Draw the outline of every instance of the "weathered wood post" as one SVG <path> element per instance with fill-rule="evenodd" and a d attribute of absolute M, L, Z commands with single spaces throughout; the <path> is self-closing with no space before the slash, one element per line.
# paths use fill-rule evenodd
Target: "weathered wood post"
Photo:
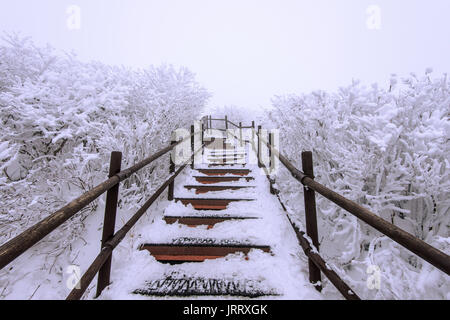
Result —
<path fill-rule="evenodd" d="M 255 140 L 255 133 L 256 135 L 255 126 L 255 121 L 252 121 L 252 142 L 251 140 L 254 149 L 256 149 Z"/>
<path fill-rule="evenodd" d="M 175 165 L 174 158 L 176 155 L 176 148 L 175 148 L 169 153 L 170 161 L 169 172 L 171 176 L 174 172 L 175 174 Z M 174 182 L 175 184 L 174 180 L 173 182 L 169 184 L 168 189 L 168 199 L 169 201 L 173 201 L 174 199 Z M 173 140 L 171 141 L 171 145 L 174 145 L 176 142 L 177 141 Z"/>
<path fill-rule="evenodd" d="M 201 145 L 203 146 L 205 139 L 204 141 L 205 127 L 203 123 L 202 122 L 201 129 Z M 204 148 L 202 148 L 202 156 L 204 153 Z"/>
<path fill-rule="evenodd" d="M 240 146 L 243 147 L 243 135 L 242 126 L 242 122 L 239 123 L 240 133 Z"/>
<path fill-rule="evenodd" d="M 318 252 L 319 250 L 318 232 L 317 221 L 316 205 L 315 196 L 315 191 L 304 186 L 305 217 L 306 223 L 306 228 L 307 234 L 311 239 Z M 322 290 L 320 269 L 315 265 L 311 259 L 309 259 L 309 278 L 311 283 L 315 284 L 315 288 L 319 291 Z M 304 174 L 314 180 L 313 160 L 312 156 L 312 152 L 308 151 L 309 152 L 302 152 L 302 165 Z"/>
<path fill-rule="evenodd" d="M 262 143 L 261 138 L 262 130 L 262 126 L 258 126 L 258 146 L 257 150 L 258 166 L 260 168 L 262 168 L 261 155 L 261 145 Z"/>
<path fill-rule="evenodd" d="M 273 151 L 272 153 L 273 144 L 275 140 L 274 133 L 270 133 L 269 136 L 269 157 L 270 161 L 269 163 L 268 172 L 270 184 L 270 193 L 274 195 L 276 195 L 276 191 L 274 187 L 275 181 L 276 180 L 271 178 L 272 171 L 274 167 L 275 163 L 275 156 Z"/>
<path fill-rule="evenodd" d="M 273 133 L 269 133 L 268 140 L 269 146 L 268 146 L 269 164 L 268 168 L 270 173 L 272 171 L 272 167 L 274 164 L 274 162 L 272 158 L 272 145 L 274 142 L 274 138 Z"/>
<path fill-rule="evenodd" d="M 105 211 L 103 228 L 101 244 L 103 249 L 106 242 L 114 236 L 118 202 L 119 188 L 120 182 L 107 192 Z M 98 275 L 98 279 L 96 297 L 100 296 L 102 292 L 110 283 L 110 279 L 112 256 L 111 254 L 100 269 Z M 121 171 L 122 152 L 112 152 L 110 161 L 109 178 L 113 177 Z"/>
<path fill-rule="evenodd" d="M 193 124 L 191 127 L 191 154 L 192 152 L 191 159 L 191 169 L 195 169 L 194 168 L 195 153 L 194 155 L 195 148 L 195 127 Z"/>
<path fill-rule="evenodd" d="M 225 129 L 228 130 L 228 118 L 229 117 L 225 116 Z"/>
<path fill-rule="evenodd" d="M 205 143 L 204 142 L 204 127 L 203 122 L 200 127 L 201 132 L 200 137 L 201 135 L 201 144 Z"/>

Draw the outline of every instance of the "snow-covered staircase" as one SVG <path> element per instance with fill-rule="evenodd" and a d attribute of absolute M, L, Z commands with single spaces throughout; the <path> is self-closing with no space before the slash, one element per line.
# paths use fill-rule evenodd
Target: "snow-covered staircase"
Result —
<path fill-rule="evenodd" d="M 190 170 L 176 180 L 175 198 L 163 211 L 160 218 L 143 230 L 140 235 L 138 252 L 126 268 L 120 270 L 121 278 L 104 291 L 101 298 L 110 299 L 146 299 L 187 297 L 252 298 L 264 297 L 269 298 L 281 297 L 319 299 L 319 294 L 306 279 L 306 259 L 302 257 L 295 237 L 276 198 L 270 194 L 267 178 L 257 165 L 250 164 L 249 157 L 253 151 L 249 143 L 240 144 L 236 139 L 225 142 L 226 149 L 216 149 L 204 148 L 203 163 Z"/>

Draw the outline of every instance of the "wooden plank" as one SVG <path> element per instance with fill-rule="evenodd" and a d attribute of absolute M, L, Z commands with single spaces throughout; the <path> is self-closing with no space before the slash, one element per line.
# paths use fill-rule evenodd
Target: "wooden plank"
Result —
<path fill-rule="evenodd" d="M 198 194 L 205 194 L 209 192 L 223 191 L 228 190 L 237 190 L 249 188 L 255 188 L 252 186 L 224 186 L 204 185 L 199 185 L 197 186 L 185 186 L 185 188 L 189 190 L 196 189 L 195 193 Z"/>
<path fill-rule="evenodd" d="M 257 298 L 263 296 L 278 296 L 277 291 L 261 284 L 260 281 L 244 279 L 228 278 L 208 278 L 204 277 L 180 275 L 176 273 L 164 275 L 158 279 L 147 281 L 143 287 L 134 291 L 133 294 L 145 295 L 145 296 L 168 297 L 166 296 L 177 297 L 206 296 L 233 296 L 251 298 Z"/>
<path fill-rule="evenodd" d="M 213 184 L 223 182 L 235 182 L 237 181 L 244 180 L 248 182 L 254 180 L 254 178 L 252 177 L 240 177 L 236 176 L 236 177 L 215 176 L 203 176 L 205 177 L 199 176 L 194 176 L 194 180 L 195 178 L 197 182 L 204 184 Z"/>
<path fill-rule="evenodd" d="M 252 171 L 248 169 L 197 169 L 200 173 L 205 174 L 209 176 L 219 176 L 229 174 L 243 176 L 247 176 Z"/>
<path fill-rule="evenodd" d="M 186 217 L 169 216 L 165 216 L 164 221 L 169 224 L 173 224 L 177 222 L 181 224 L 186 225 L 190 227 L 195 227 L 205 225 L 203 226 L 208 226 L 209 229 L 213 228 L 216 224 L 221 223 L 226 221 L 243 220 L 255 220 L 260 218 L 252 217 L 214 217 L 208 216 L 200 217 L 184 216 Z"/>
<path fill-rule="evenodd" d="M 186 206 L 190 204 L 197 210 L 225 210 L 231 202 L 250 201 L 255 201 L 252 199 L 224 199 L 190 198 L 176 198 L 175 200 L 176 202 L 180 201 Z"/>
<path fill-rule="evenodd" d="M 216 259 L 224 257 L 230 254 L 241 253 L 246 255 L 253 249 L 262 250 L 263 252 L 270 253 L 270 246 L 246 245 L 231 245 L 227 246 L 213 245 L 197 245 L 193 244 L 185 245 L 161 244 L 142 244 L 139 250 L 146 250 L 160 262 L 164 263 L 177 262 L 202 262 L 206 260 Z"/>

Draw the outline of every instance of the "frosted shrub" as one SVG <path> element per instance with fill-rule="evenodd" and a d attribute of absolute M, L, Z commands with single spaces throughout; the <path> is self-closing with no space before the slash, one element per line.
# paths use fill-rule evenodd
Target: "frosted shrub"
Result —
<path fill-rule="evenodd" d="M 420 78 L 415 75 L 399 80 L 393 74 L 390 88 L 386 90 L 380 89 L 377 85 L 367 88 L 356 82 L 334 94 L 319 92 L 298 96 L 294 95 L 280 96 L 273 99 L 274 108 L 268 115 L 274 126 L 280 128 L 281 150 L 301 169 L 301 151 L 313 150 L 317 180 L 337 192 L 367 207 L 385 219 L 444 251 L 449 252 L 450 197 L 449 134 L 450 87 L 446 75 L 436 79 L 430 78 L 431 69 L 424 76 Z M 445 298 L 450 289 L 448 277 L 408 251 L 375 231 L 318 194 L 319 231 L 322 251 L 325 257 L 339 269 L 345 270 L 344 277 L 349 279 L 357 291 L 366 297 L 415 299 L 424 298 Z M 301 188 L 298 184 L 292 185 L 287 174 L 281 170 L 278 178 L 285 200 L 303 217 Z M 381 268 L 382 278 L 380 290 L 368 290 L 365 282 L 367 278 L 366 269 L 368 265 L 377 265 Z M 433 276 L 425 277 L 432 271 Z"/>
<path fill-rule="evenodd" d="M 42 219 L 68 202 L 107 178 L 110 152 L 115 150 L 123 152 L 122 168 L 127 168 L 169 144 L 171 131 L 192 124 L 199 116 L 209 97 L 208 93 L 196 83 L 194 75 L 186 69 L 176 70 L 171 66 L 153 67 L 143 70 L 134 70 L 109 66 L 99 63 L 81 63 L 73 55 L 57 56 L 51 48 L 38 48 L 28 39 L 8 36 L 0 47 L 0 204 L 0 244 Z M 168 176 L 167 157 L 143 170 L 121 185 L 121 195 L 120 208 L 126 211 L 136 207 Z M 37 252 L 50 252 L 47 257 L 66 257 L 71 243 L 85 232 L 84 223 L 86 217 L 97 209 L 100 201 L 96 201 L 46 239 Z M 6 287 L 6 276 L 0 272 L 0 287 Z"/>

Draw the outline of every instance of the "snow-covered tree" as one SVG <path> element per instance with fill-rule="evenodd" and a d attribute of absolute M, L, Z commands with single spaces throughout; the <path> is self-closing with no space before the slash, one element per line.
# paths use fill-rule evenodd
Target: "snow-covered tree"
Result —
<path fill-rule="evenodd" d="M 386 90 L 374 85 L 368 88 L 356 82 L 334 94 L 318 91 L 310 94 L 279 96 L 273 99 L 273 109 L 268 115 L 274 126 L 280 129 L 281 151 L 301 169 L 301 151 L 313 151 L 317 180 L 337 192 L 369 208 L 380 216 L 441 250 L 450 252 L 450 167 L 449 163 L 450 105 L 450 86 L 447 75 L 433 79 L 429 69 L 423 76 L 412 75 L 401 80 L 393 74 L 390 87 Z M 344 275 L 364 297 L 416 299 L 423 298 L 447 298 L 450 291 L 448 277 L 405 249 L 322 197 L 318 195 L 319 231 L 322 251 L 325 257 L 340 270 L 345 270 Z M 303 218 L 301 188 L 283 169 L 277 177 L 285 200 Z M 367 278 L 366 269 L 370 264 L 381 267 L 382 285 L 380 290 L 368 290 L 365 282 Z"/>
<path fill-rule="evenodd" d="M 123 151 L 122 167 L 126 168 L 142 160 L 170 143 L 171 131 L 182 127 L 186 128 L 198 119 L 210 95 L 195 80 L 194 74 L 184 68 L 178 70 L 170 66 L 152 67 L 142 70 L 136 70 L 105 65 L 97 62 L 83 63 L 73 55 L 58 55 L 51 47 L 37 48 L 31 40 L 12 35 L 5 37 L 0 51 L 0 244 L 8 240 L 107 178 L 110 151 Z M 87 217 L 98 211 L 100 199 L 89 206 L 37 246 L 36 252 L 45 256 L 33 269 L 61 273 L 51 266 L 63 265 L 61 261 L 74 260 L 72 246 L 74 240 L 82 238 L 86 231 L 85 222 Z M 168 158 L 164 157 L 132 177 L 121 185 L 120 210 L 131 211 L 144 201 L 168 174 Z M 0 287 L 5 288 L 0 294 L 0 298 L 12 293 L 13 283 L 23 272 L 18 261 L 12 268 L 0 271 Z"/>

